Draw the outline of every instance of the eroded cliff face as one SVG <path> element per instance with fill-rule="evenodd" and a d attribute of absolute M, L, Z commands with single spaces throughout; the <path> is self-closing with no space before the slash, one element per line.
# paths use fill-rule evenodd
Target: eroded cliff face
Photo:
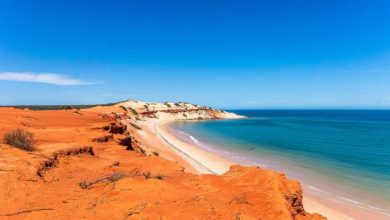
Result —
<path fill-rule="evenodd" d="M 126 125 L 126 132 L 120 122 L 125 117 L 137 116 L 118 106 L 81 110 L 77 114 L 71 111 L 36 111 L 0 108 L 0 138 L 10 129 L 21 127 L 34 133 L 38 143 L 36 152 L 26 152 L 1 143 L 0 148 L 0 219 L 181 219 L 324 219 L 320 216 L 306 213 L 302 204 L 302 191 L 299 182 L 287 179 L 283 174 L 254 167 L 232 166 L 225 175 L 199 175 L 187 173 L 180 162 L 172 161 L 163 158 L 156 153 L 145 156 L 144 147 L 153 147 L 137 133 L 137 127 Z"/>
<path fill-rule="evenodd" d="M 140 119 L 145 118 L 143 117 L 150 118 L 167 118 L 178 120 L 192 120 L 215 119 L 232 119 L 243 118 L 243 116 L 237 115 L 233 113 L 228 112 L 211 108 L 206 106 L 201 106 L 189 103 L 179 102 L 178 103 L 170 102 L 161 103 L 143 102 L 131 100 L 117 104 L 123 108 L 127 108 L 130 114 Z"/>

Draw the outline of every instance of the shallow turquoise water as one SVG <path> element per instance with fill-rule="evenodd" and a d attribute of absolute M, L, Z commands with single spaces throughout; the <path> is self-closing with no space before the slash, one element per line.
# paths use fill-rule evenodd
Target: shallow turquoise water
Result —
<path fill-rule="evenodd" d="M 244 164 L 254 164 L 286 172 L 289 176 L 303 181 L 314 189 L 326 192 L 336 189 L 341 198 L 370 207 L 379 207 L 383 211 L 387 212 L 390 205 L 390 111 L 351 110 L 248 110 L 244 110 L 234 112 L 250 117 L 248 119 L 189 122 L 176 123 L 172 127 L 188 134 L 191 140 L 202 147 L 218 152 L 231 159 Z"/>

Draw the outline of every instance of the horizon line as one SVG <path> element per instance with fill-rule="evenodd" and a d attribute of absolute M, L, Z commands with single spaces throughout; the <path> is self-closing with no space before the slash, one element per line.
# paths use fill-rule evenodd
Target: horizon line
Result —
<path fill-rule="evenodd" d="M 390 111 L 390 107 L 263 107 L 249 108 L 245 107 L 241 108 L 233 108 L 215 107 L 211 108 L 218 109 L 229 111 L 251 111 L 255 110 L 268 111 L 287 111 L 291 110 L 302 111 L 315 111 L 328 110 L 332 111 L 332 110 L 336 111 L 349 110 L 355 111 L 364 110 L 371 110 Z M 129 101 L 124 99 L 123 101 L 111 102 L 104 103 L 76 104 L 24 104 L 8 105 L 4 105 L 0 104 L 0 108 L 11 107 L 33 107 L 38 106 L 36 107 L 48 106 L 52 107 L 61 106 L 102 106 L 113 105 L 118 104 L 122 102 Z"/>

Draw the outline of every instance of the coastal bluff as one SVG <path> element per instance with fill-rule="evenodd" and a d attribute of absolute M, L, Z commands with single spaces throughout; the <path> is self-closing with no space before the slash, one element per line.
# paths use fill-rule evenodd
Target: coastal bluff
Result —
<path fill-rule="evenodd" d="M 60 110 L 36 110 L 7 107 L 0 107 L 0 219 L 224 219 L 301 220 L 312 219 L 316 220 L 327 219 L 319 214 L 307 213 L 303 205 L 303 190 L 298 181 L 288 179 L 284 174 L 258 167 L 246 167 L 239 165 L 232 165 L 227 171 L 219 175 L 196 170 L 191 163 L 176 152 L 157 134 L 155 125 L 162 121 L 187 120 L 233 119 L 243 117 L 236 114 L 188 103 L 153 103 L 130 100 L 116 104 L 78 109 L 71 107 Z M 33 133 L 36 145 L 34 151 L 25 151 L 4 143 L 4 134 L 18 128 Z"/>

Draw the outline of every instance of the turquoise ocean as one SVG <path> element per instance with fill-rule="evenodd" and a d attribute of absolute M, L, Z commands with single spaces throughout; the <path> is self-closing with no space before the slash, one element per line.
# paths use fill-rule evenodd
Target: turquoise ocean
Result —
<path fill-rule="evenodd" d="M 286 173 L 288 177 L 299 180 L 305 189 L 361 208 L 380 213 L 390 218 L 390 111 L 386 110 L 238 110 L 232 112 L 249 117 L 245 119 L 231 120 L 189 121 L 178 122 L 171 125 L 171 130 L 178 138 L 219 154 L 237 163 L 261 167 Z"/>

